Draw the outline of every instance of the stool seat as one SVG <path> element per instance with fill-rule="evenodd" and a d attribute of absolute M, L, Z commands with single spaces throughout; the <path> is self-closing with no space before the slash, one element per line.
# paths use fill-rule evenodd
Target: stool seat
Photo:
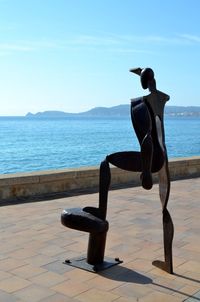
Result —
<path fill-rule="evenodd" d="M 62 211 L 61 218 L 61 223 L 65 226 L 69 228 L 73 229 L 90 233 L 98 233 L 107 232 L 109 227 L 109 226 L 108 222 L 97 217 L 90 213 L 85 211 L 84 209 L 78 208 L 73 208 L 71 209 L 65 209 Z"/>

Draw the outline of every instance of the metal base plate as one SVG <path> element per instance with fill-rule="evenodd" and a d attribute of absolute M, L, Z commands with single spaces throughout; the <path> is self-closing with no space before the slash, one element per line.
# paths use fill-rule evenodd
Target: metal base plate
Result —
<path fill-rule="evenodd" d="M 119 258 L 112 259 L 112 258 L 105 257 L 103 262 L 99 264 L 93 265 L 89 264 L 86 260 L 87 260 L 86 256 L 80 256 L 82 257 L 74 258 L 69 260 L 65 260 L 64 264 L 68 265 L 81 269 L 91 272 L 96 273 L 103 270 L 107 269 L 111 267 L 119 264 L 123 262 L 124 261 L 119 260 Z"/>

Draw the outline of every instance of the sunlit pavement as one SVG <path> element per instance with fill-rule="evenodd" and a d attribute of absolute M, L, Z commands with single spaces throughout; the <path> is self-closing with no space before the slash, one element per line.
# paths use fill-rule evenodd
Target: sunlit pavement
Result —
<path fill-rule="evenodd" d="M 200 301 L 200 184 L 200 178 L 171 182 L 171 192 L 168 207 L 174 222 L 175 234 L 173 243 L 174 271 L 173 276 L 152 266 L 152 261 L 158 259 L 163 260 L 162 224 L 161 207 L 158 192 L 158 188 L 156 184 L 151 191 L 146 191 L 139 187 L 110 191 L 107 217 L 110 227 L 108 233 L 105 255 L 112 258 L 120 257 L 123 263 L 98 274 L 92 273 L 63 264 L 64 259 L 86 254 L 87 248 L 88 234 L 66 228 L 60 224 L 60 215 L 63 208 L 82 207 L 88 205 L 95 206 L 98 202 L 98 194 L 81 195 L 58 199 L 20 204 L 4 205 L 0 207 L 0 301 L 34 302 L 38 301 L 47 302 L 55 302 L 82 301 L 86 302 L 111 301 L 121 302 L 144 301 Z"/>

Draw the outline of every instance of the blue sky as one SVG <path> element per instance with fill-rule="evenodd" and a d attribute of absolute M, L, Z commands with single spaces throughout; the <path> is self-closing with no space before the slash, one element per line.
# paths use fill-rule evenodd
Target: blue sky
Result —
<path fill-rule="evenodd" d="M 10 0 L 0 0 L 0 115 L 24 115 L 28 112 L 34 112 L 48 110 L 60 110 L 68 112 L 81 112 L 97 106 L 104 106 L 108 107 L 123 104 L 128 104 L 130 99 L 148 93 L 140 87 L 139 77 L 128 72 L 131 67 L 152 67 L 155 73 L 158 88 L 171 96 L 169 105 L 200 105 L 200 23 L 199 19 L 200 5 L 200 0 L 170 0 L 166 1 L 156 0 L 146 0 L 140 1 L 130 0 Z"/>

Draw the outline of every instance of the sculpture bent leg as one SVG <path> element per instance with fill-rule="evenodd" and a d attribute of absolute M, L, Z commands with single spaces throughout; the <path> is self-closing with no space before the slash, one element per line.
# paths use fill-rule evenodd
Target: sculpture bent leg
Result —
<path fill-rule="evenodd" d="M 154 265 L 164 270 L 169 273 L 173 274 L 172 247 L 172 243 L 173 239 L 174 229 L 171 217 L 167 209 L 167 204 L 169 196 L 170 186 L 169 175 L 168 171 L 167 160 L 159 172 L 159 187 L 160 199 L 162 204 L 163 212 L 162 211 L 163 219 L 163 227 L 164 255 L 165 261 L 160 261 L 158 260 L 153 262 L 153 266 Z M 121 169 L 130 171 L 141 172 L 142 168 L 141 153 L 132 151 L 126 151 L 124 152 L 119 152 L 108 155 L 106 159 L 112 164 Z"/>
<path fill-rule="evenodd" d="M 135 172 L 141 172 L 142 170 L 141 153 L 136 151 L 121 151 L 123 152 L 118 152 L 111 154 L 106 157 L 106 160 L 113 165 L 123 170 Z"/>

